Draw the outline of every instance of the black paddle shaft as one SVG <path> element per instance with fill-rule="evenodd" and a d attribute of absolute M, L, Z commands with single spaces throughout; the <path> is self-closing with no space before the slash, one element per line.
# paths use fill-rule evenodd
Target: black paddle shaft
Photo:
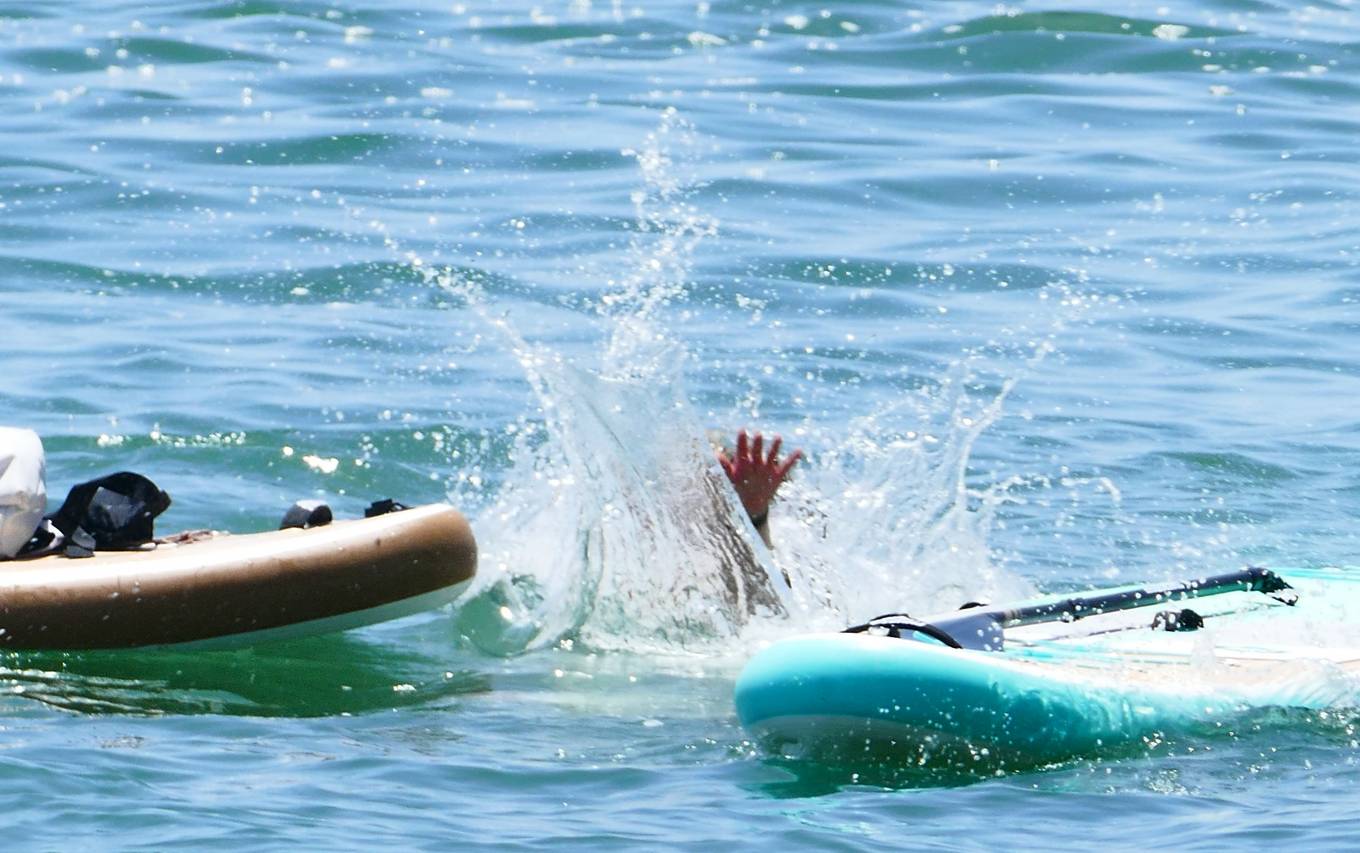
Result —
<path fill-rule="evenodd" d="M 1250 567 L 1243 570 L 1160 587 L 1143 588 L 1070 598 L 1045 604 L 997 609 L 1003 626 L 1010 627 L 1053 621 L 1072 621 L 1089 616 L 1163 604 L 1191 598 L 1240 591 L 1251 591 L 1263 593 L 1292 606 L 1298 599 L 1291 586 L 1269 569 Z"/>
<path fill-rule="evenodd" d="M 930 625 L 952 637 L 964 648 L 998 651 L 1004 646 L 1004 628 L 1057 621 L 1070 622 L 1091 616 L 1165 604 L 1191 598 L 1241 591 L 1262 592 L 1288 605 L 1295 604 L 1298 597 L 1289 584 L 1265 568 L 1251 567 L 1242 570 L 1159 587 L 1153 586 L 1068 598 L 1041 604 L 1007 607 L 978 607 L 928 620 Z"/>

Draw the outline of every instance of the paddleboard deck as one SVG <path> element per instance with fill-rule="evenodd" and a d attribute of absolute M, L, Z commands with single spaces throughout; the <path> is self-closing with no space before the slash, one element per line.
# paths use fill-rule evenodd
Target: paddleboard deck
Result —
<path fill-rule="evenodd" d="M 441 606 L 459 595 L 476 573 L 476 542 L 465 518 L 449 505 L 430 505 L 365 519 L 339 521 L 321 527 L 239 535 L 218 534 L 181 544 L 165 543 L 134 551 L 100 552 L 79 560 L 56 555 L 0 562 L 0 647 L 12 649 L 105 649 L 147 647 L 237 647 L 266 641 L 346 630 Z"/>

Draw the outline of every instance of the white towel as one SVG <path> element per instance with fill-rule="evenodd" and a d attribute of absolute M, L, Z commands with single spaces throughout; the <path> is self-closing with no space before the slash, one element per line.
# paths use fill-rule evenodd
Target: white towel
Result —
<path fill-rule="evenodd" d="M 28 429 L 0 427 L 0 559 L 12 557 L 27 543 L 40 523 L 46 509 L 45 456 L 41 440 L 36 433 Z"/>

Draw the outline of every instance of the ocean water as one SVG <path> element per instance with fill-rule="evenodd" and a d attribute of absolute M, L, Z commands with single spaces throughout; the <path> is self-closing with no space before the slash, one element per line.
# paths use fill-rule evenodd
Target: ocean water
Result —
<path fill-rule="evenodd" d="M 798 631 L 839 627 L 892 606 L 923 613 L 964 600 L 1194 575 L 1252 564 L 1308 566 L 1360 564 L 1360 420 L 1352 409 L 1360 368 L 1359 22 L 1350 2 L 1042 3 L 731 2 L 343 3 L 185 0 L 166 4 L 0 3 L 0 399 L 5 421 L 43 434 L 51 490 L 128 467 L 152 475 L 176 500 L 160 528 L 270 529 L 293 499 L 320 496 L 349 516 L 377 497 L 457 503 L 472 519 L 483 553 L 477 587 L 454 608 L 356 632 L 234 653 L 9 654 L 0 671 L 0 799 L 12 849 L 463 847 L 929 849 L 1279 845 L 1348 848 L 1357 749 L 1353 710 L 1262 709 L 1234 721 L 1233 733 L 1194 732 L 989 778 L 808 765 L 763 753 L 737 723 L 730 695 L 742 661 L 763 642 Z M 808 454 L 774 513 L 775 552 L 753 552 L 794 581 L 777 614 L 724 599 L 714 525 L 741 523 L 729 498 L 713 498 L 707 430 L 776 432 Z"/>

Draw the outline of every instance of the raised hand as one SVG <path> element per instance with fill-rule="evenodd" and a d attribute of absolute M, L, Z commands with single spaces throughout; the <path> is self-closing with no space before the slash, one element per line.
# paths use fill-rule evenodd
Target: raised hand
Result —
<path fill-rule="evenodd" d="M 769 507 L 779 487 L 803 455 L 801 450 L 796 450 L 782 462 L 778 458 L 783 439 L 776 435 L 770 444 L 768 454 L 764 453 L 764 437 L 758 432 L 748 439 L 746 430 L 738 432 L 735 454 L 730 457 L 722 450 L 717 451 L 717 457 L 752 521 L 759 527 L 765 522 Z"/>

